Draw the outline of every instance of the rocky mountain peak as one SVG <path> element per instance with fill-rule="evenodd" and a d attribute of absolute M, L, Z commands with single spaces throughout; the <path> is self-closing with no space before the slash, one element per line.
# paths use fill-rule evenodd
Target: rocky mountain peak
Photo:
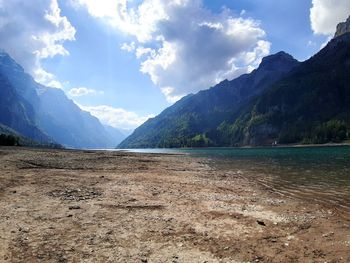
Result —
<path fill-rule="evenodd" d="M 277 53 L 263 58 L 261 63 L 258 69 L 273 70 L 285 68 L 291 69 L 290 68 L 290 66 L 295 66 L 299 62 L 295 59 L 289 54 L 285 52 L 282 51 Z"/>
<path fill-rule="evenodd" d="M 347 20 L 344 22 L 340 23 L 337 25 L 337 29 L 334 38 L 338 37 L 347 33 L 350 33 L 350 15 Z"/>

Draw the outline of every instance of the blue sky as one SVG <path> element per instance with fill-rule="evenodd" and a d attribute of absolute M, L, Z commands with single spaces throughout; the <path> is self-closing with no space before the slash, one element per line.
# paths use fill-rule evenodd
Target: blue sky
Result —
<path fill-rule="evenodd" d="M 63 89 L 69 97 L 84 109 L 89 111 L 104 123 L 123 129 L 134 129 L 149 117 L 157 114 L 183 96 L 214 85 L 225 78 L 232 79 L 257 67 L 262 57 L 283 50 L 302 61 L 314 54 L 333 34 L 337 23 L 345 20 L 350 13 L 350 1 L 346 0 L 195 0 L 146 0 L 142 1 L 112 0 L 36 0 L 37 4 L 34 8 L 24 0 L 0 1 L 0 38 L 5 39 L 0 46 L 12 55 L 37 80 L 47 85 Z M 24 42 L 28 45 L 17 45 Z"/>

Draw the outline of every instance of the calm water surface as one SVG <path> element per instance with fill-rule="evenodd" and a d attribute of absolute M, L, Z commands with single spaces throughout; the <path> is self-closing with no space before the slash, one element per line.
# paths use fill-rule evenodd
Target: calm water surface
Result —
<path fill-rule="evenodd" d="M 244 176 L 249 177 L 283 195 L 315 201 L 331 205 L 344 212 L 350 213 L 350 146 L 340 146 L 338 147 L 295 147 L 243 148 L 213 148 L 191 149 L 153 149 L 131 150 L 135 152 L 160 153 L 180 153 L 189 154 L 193 156 L 207 157 L 211 159 L 213 164 L 221 169 L 229 170 L 237 172 L 238 170 L 242 172 Z"/>

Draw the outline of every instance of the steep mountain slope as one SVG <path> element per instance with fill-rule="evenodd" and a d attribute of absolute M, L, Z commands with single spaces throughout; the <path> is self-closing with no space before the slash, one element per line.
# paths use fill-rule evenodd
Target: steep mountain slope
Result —
<path fill-rule="evenodd" d="M 300 142 L 311 143 L 340 142 L 349 137 L 350 119 L 350 33 L 345 33 L 332 40 L 317 54 L 293 70 L 288 75 L 242 109 L 235 123 L 226 128 L 227 135 L 233 144 L 245 144 L 254 145 L 269 144 L 274 141 L 281 143 L 296 143 Z"/>
<path fill-rule="evenodd" d="M 24 73 L 24 69 L 6 53 L 0 50 L 0 71 L 8 80 L 14 89 L 14 91 L 24 99 L 34 108 L 38 106 L 40 102 L 36 92 L 36 88 L 37 84 L 30 75 Z"/>
<path fill-rule="evenodd" d="M 174 147 L 193 146 L 216 145 L 217 143 L 208 138 L 209 133 L 216 130 L 219 125 L 224 122 L 230 122 L 235 112 L 251 98 L 261 93 L 264 89 L 284 76 L 292 69 L 300 63 L 289 55 L 283 52 L 278 53 L 264 58 L 258 69 L 254 70 L 252 73 L 243 75 L 235 80 L 229 81 L 225 80 L 209 90 L 205 90 L 200 92 L 195 95 L 189 95 L 168 108 L 156 117 L 147 121 L 134 131 L 135 132 L 118 146 L 122 148 L 153 147 Z"/>
<path fill-rule="evenodd" d="M 62 90 L 45 87 L 35 82 L 32 77 L 24 72 L 23 68 L 19 65 L 6 53 L 0 51 L 0 124 L 3 124 L 13 129 L 23 135 L 39 142 L 49 143 L 54 141 L 68 147 L 79 148 L 112 148 L 116 146 L 114 138 L 106 131 L 101 123 L 87 112 L 83 111 L 72 101 L 68 99 Z"/>
<path fill-rule="evenodd" d="M 57 141 L 62 143 L 67 146 L 78 148 L 110 148 L 115 147 L 114 142 L 97 118 L 93 117 L 90 113 L 83 111 L 72 101 L 68 99 L 62 90 L 49 88 L 41 86 L 38 90 L 39 97 L 41 101 L 39 110 L 40 114 L 40 126 L 42 130 L 49 134 Z"/>
<path fill-rule="evenodd" d="M 7 78 L 2 72 L 0 66 L 0 123 L 15 130 L 20 134 L 42 143 L 50 143 L 54 141 L 51 139 L 37 127 L 37 117 L 33 107 L 28 101 L 18 94 L 16 90 Z"/>

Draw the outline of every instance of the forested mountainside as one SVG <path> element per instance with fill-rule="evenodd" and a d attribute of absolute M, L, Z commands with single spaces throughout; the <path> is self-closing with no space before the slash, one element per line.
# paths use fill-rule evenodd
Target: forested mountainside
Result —
<path fill-rule="evenodd" d="M 300 63 L 296 61 L 290 56 L 282 52 L 264 59 L 258 69 L 248 74 L 231 81 L 225 81 L 208 90 L 202 91 L 195 95 L 189 95 L 173 105 L 154 118 L 149 120 L 138 128 L 135 132 L 120 144 L 120 148 L 169 147 L 237 146 L 248 145 L 269 145 L 277 143 L 316 143 L 341 142 L 349 138 L 350 116 L 350 33 L 344 32 L 333 39 L 318 53 L 304 62 Z"/>
<path fill-rule="evenodd" d="M 214 141 L 209 141 L 208 134 L 217 129 L 222 123 L 230 121 L 237 110 L 238 110 L 253 97 L 258 95 L 273 83 L 285 76 L 288 72 L 300 63 L 291 56 L 283 52 L 278 53 L 264 58 L 259 67 L 249 74 L 245 74 L 231 81 L 226 80 L 207 90 L 204 90 L 194 95 L 189 95 L 165 110 L 161 114 L 154 118 L 150 119 L 134 131 L 134 133 L 121 143 L 120 147 L 124 148 L 153 147 L 180 147 L 191 146 L 214 145 Z"/>

